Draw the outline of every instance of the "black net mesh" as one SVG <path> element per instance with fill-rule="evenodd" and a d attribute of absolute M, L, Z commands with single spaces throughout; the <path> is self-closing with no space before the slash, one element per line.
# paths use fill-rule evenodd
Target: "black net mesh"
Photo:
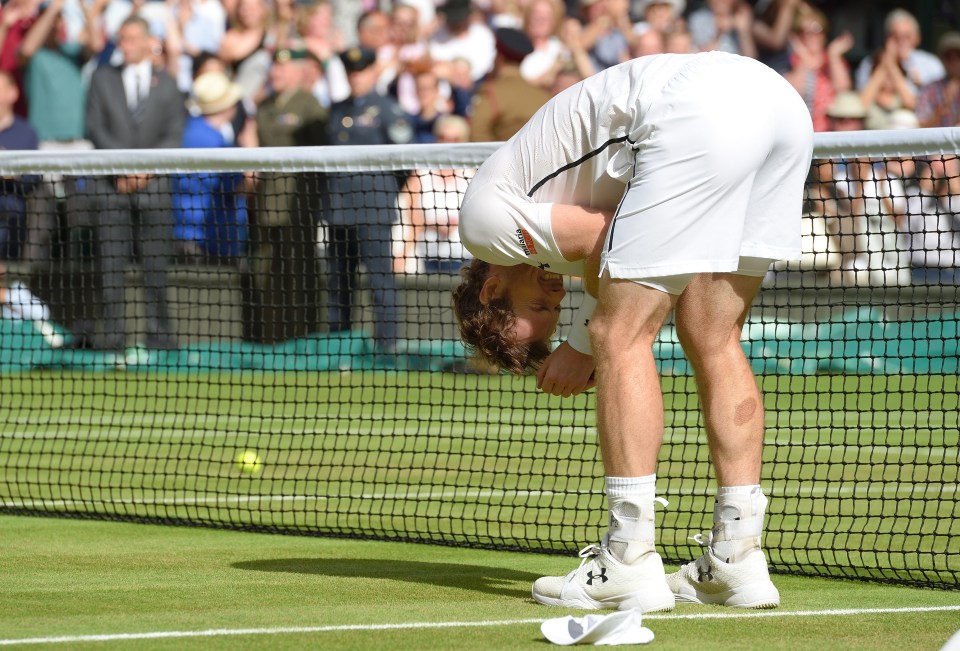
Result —
<path fill-rule="evenodd" d="M 599 538 L 607 524 L 591 394 L 565 400 L 538 393 L 534 378 L 499 375 L 469 359 L 459 341 L 449 299 L 465 254 L 456 236 L 457 205 L 474 169 L 452 169 L 434 168 L 331 172 L 240 171 L 112 174 L 34 174 L 5 180 L 0 246 L 5 259 L 0 324 L 0 512 L 130 520 L 568 553 Z M 960 162 L 955 155 L 817 159 L 811 169 L 803 218 L 804 257 L 772 268 L 745 328 L 744 345 L 764 393 L 768 416 L 762 481 L 770 498 L 764 543 L 775 571 L 957 588 L 960 551 L 957 252 L 960 248 Z M 688 537 L 710 528 L 714 488 L 695 386 L 672 325 L 665 326 L 656 348 L 668 412 L 657 487 L 670 505 L 658 511 L 658 545 L 666 560 L 685 561 L 700 554 Z M 561 325 L 564 333 L 582 294 L 573 280 Z"/>

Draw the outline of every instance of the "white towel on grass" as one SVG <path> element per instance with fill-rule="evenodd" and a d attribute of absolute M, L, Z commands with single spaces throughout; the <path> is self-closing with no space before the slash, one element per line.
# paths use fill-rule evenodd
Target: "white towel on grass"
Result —
<path fill-rule="evenodd" d="M 547 620 L 541 624 L 541 632 L 550 642 L 560 645 L 588 644 L 599 645 L 633 645 L 650 643 L 654 638 L 654 633 L 648 628 L 642 626 L 642 611 L 638 608 L 605 615 L 589 615 L 582 617 L 569 616 Z"/>

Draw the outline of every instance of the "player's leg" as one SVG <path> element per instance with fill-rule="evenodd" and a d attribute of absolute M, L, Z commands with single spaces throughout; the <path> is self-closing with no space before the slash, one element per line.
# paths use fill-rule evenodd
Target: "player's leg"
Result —
<path fill-rule="evenodd" d="M 677 299 L 668 293 L 633 281 L 612 280 L 606 275 L 601 280 L 599 305 L 590 323 L 591 340 L 597 367 L 597 424 L 606 478 L 605 483 L 609 514 L 609 529 L 599 546 L 591 545 L 580 553 L 584 560 L 578 569 L 563 577 L 544 577 L 534 584 L 533 595 L 536 600 L 551 605 L 586 608 L 641 608 L 646 612 L 673 609 L 674 597 L 666 582 L 662 562 L 655 550 L 654 506 L 656 461 L 663 434 L 663 411 L 661 390 L 653 354 L 653 341 Z"/>
<path fill-rule="evenodd" d="M 704 555 L 695 562 L 685 565 L 667 579 L 678 600 L 757 608 L 769 608 L 779 606 L 779 592 L 770 580 L 765 557 L 760 545 L 766 501 L 759 484 L 764 430 L 764 410 L 760 392 L 748 361 L 741 346 L 741 331 L 752 301 L 760 286 L 762 276 L 716 273 L 696 275 L 678 302 L 676 316 L 678 338 L 694 370 L 718 486 L 713 523 Z"/>
<path fill-rule="evenodd" d="M 759 483 L 764 412 L 760 394 L 752 370 L 741 346 L 741 332 L 749 307 L 761 284 L 762 277 L 725 273 L 697 274 L 677 303 L 676 324 L 678 337 L 694 371 L 718 482 L 721 486 Z"/>

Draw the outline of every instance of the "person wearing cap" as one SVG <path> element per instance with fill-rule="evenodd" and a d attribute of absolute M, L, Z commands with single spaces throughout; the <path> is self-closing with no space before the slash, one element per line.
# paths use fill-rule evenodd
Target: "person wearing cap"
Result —
<path fill-rule="evenodd" d="M 522 77 L 520 69 L 522 60 L 533 51 L 532 43 L 524 32 L 511 28 L 498 28 L 495 32 L 497 54 L 492 76 L 482 84 L 474 96 L 469 117 L 471 124 L 471 142 L 498 142 L 509 140 L 550 98 L 549 92 L 527 81 Z"/>
<path fill-rule="evenodd" d="M 245 181 L 242 173 L 207 173 L 203 174 L 177 175 L 173 180 L 174 233 L 181 261 L 189 263 L 230 261 L 245 253 L 247 236 L 246 196 L 240 191 Z M 193 82 L 192 96 L 187 105 L 192 114 L 185 125 L 182 148 L 223 148 L 236 146 L 236 137 L 232 123 L 244 90 L 221 72 L 208 72 L 198 76 Z"/>
<path fill-rule="evenodd" d="M 314 96 L 304 88 L 306 76 L 305 69 L 308 53 L 305 49 L 292 47 L 276 50 L 268 77 L 270 94 L 257 108 L 257 120 L 258 134 L 261 146 L 273 147 L 312 146 L 327 144 L 326 130 L 329 114 Z"/>
<path fill-rule="evenodd" d="M 253 312 L 251 338 L 258 341 L 274 342 L 307 335 L 320 329 L 315 216 L 318 204 L 322 199 L 315 175 L 271 173 L 260 175 L 256 212 L 251 215 L 250 238 L 252 286 L 249 299 Z M 329 113 L 306 88 L 307 50 L 292 46 L 276 50 L 268 76 L 271 94 L 259 105 L 256 115 L 258 139 L 262 147 L 322 146 L 328 143 L 327 128 Z"/>
<path fill-rule="evenodd" d="M 385 364 L 390 364 L 396 347 L 398 317 L 396 283 L 392 268 L 391 227 L 397 220 L 398 177 L 392 173 L 328 174 L 329 204 L 320 216 L 327 228 L 328 326 L 331 332 L 349 331 L 353 327 L 352 315 L 358 268 L 361 261 L 366 269 L 373 301 L 375 347 Z M 353 47 L 344 51 L 340 57 L 347 72 L 351 90 L 350 97 L 331 106 L 329 136 L 331 145 L 382 145 L 411 143 L 414 134 L 412 121 L 394 98 L 376 92 L 378 72 L 375 52 L 362 47 Z"/>
<path fill-rule="evenodd" d="M 938 42 L 937 52 L 944 65 L 946 73 L 945 77 L 929 84 L 922 89 L 917 101 L 916 112 L 921 127 L 949 127 L 960 126 L 960 32 L 953 31 L 943 34 Z"/>
<path fill-rule="evenodd" d="M 764 403 L 741 343 L 743 325 L 771 261 L 798 258 L 802 250 L 800 222 L 805 181 L 810 167 L 814 136 L 807 106 L 781 75 L 755 60 L 721 51 L 687 55 L 650 55 L 604 70 L 552 98 L 521 130 L 481 164 L 462 201 L 459 216 L 460 240 L 476 259 L 463 268 L 452 299 L 463 342 L 482 359 L 518 375 L 535 371 L 539 390 L 566 398 L 596 386 L 598 440 L 604 469 L 609 529 L 599 542 L 581 549 L 579 565 L 566 575 L 541 577 L 531 587 L 535 601 L 566 608 L 671 610 L 676 601 L 765 609 L 779 605 L 780 595 L 770 578 L 761 542 L 767 501 L 760 484 L 764 436 Z M 655 339 L 672 311 L 680 342 L 694 370 L 717 484 L 711 533 L 702 537 L 703 555 L 667 576 L 656 548 L 657 461 L 665 430 L 662 391 L 653 350 Z M 565 293 L 563 275 L 581 277 L 586 291 L 565 341 L 552 347 Z"/>

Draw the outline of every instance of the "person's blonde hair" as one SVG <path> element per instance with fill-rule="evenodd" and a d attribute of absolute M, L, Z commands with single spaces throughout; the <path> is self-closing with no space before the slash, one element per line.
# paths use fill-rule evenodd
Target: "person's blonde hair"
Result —
<path fill-rule="evenodd" d="M 554 12 L 554 23 L 552 31 L 554 35 L 558 34 L 561 26 L 565 17 L 565 8 L 560 0 L 531 0 L 524 9 L 522 25 L 525 32 L 527 31 L 529 18 L 532 11 L 533 6 L 539 2 L 543 2 L 551 6 Z"/>
<path fill-rule="evenodd" d="M 466 119 L 458 115 L 450 114 L 439 117 L 434 124 L 433 133 L 436 136 L 445 128 L 449 127 L 457 130 L 460 141 L 465 142 L 469 142 L 470 126 Z"/>
<path fill-rule="evenodd" d="M 263 9 L 263 17 L 258 27 L 262 29 L 267 29 L 271 27 L 275 24 L 275 12 L 272 7 L 272 5 L 264 4 L 262 0 L 249 0 Z M 228 18 L 228 28 L 233 29 L 239 29 L 241 26 L 239 17 L 240 9 L 240 5 L 246 0 L 238 0 L 235 6 Z"/>
<path fill-rule="evenodd" d="M 821 27 L 825 36 L 829 30 L 829 21 L 825 13 L 817 8 L 804 3 L 800 7 L 795 13 L 792 25 L 793 31 L 798 32 L 802 31 L 806 22 L 812 20 L 818 23 Z"/>
<path fill-rule="evenodd" d="M 295 19 L 295 25 L 298 34 L 305 35 L 312 17 L 322 9 L 329 9 L 333 13 L 334 7 L 330 0 L 315 0 L 311 4 L 298 7 Z"/>

